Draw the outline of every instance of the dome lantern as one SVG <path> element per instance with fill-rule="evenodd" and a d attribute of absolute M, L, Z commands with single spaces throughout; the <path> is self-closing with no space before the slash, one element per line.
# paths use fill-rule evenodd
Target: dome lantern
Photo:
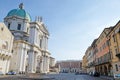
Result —
<path fill-rule="evenodd" d="M 19 7 L 20 9 L 24 9 L 24 7 L 23 3 L 20 3 Z"/>

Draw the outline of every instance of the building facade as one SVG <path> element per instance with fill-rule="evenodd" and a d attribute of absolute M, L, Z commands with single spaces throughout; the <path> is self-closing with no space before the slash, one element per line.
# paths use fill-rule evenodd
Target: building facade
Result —
<path fill-rule="evenodd" d="M 49 63 L 50 67 L 54 67 L 56 62 L 55 63 L 55 58 L 51 57 L 50 56 L 50 60 Z"/>
<path fill-rule="evenodd" d="M 87 58 L 85 54 L 82 59 L 82 71 L 83 73 L 87 73 Z"/>
<path fill-rule="evenodd" d="M 35 21 L 33 21 L 31 20 L 31 16 L 26 11 L 24 8 L 23 4 L 22 2 L 19 6 L 19 8 L 10 10 L 7 15 L 4 19 L 4 22 L 8 28 L 12 33 L 14 35 L 13 50 L 13 55 L 11 59 L 10 70 L 16 71 L 16 72 L 21 74 L 24 73 L 45 73 L 49 72 L 49 62 L 50 52 L 48 50 L 48 41 L 49 33 L 44 24 L 42 21 L 41 17 L 37 17 Z"/>
<path fill-rule="evenodd" d="M 112 61 L 112 55 L 109 43 L 110 43 L 109 40 L 110 42 L 110 37 L 107 36 L 111 33 L 111 32 L 113 29 L 113 27 L 108 27 L 110 28 L 105 28 L 102 32 L 98 38 L 93 41 L 90 47 L 87 48 L 89 49 L 87 49 L 83 58 L 84 60 L 87 59 L 86 64 L 89 64 L 83 67 L 84 69 L 86 66 L 87 73 L 95 71 L 99 72 L 101 75 L 112 76 L 113 74 L 113 68 L 112 64 L 114 64 L 110 61 Z"/>
<path fill-rule="evenodd" d="M 6 74 L 9 70 L 10 58 L 11 60 L 12 55 L 11 50 L 12 52 L 13 41 L 14 37 L 13 36 L 6 26 L 5 25 L 4 23 L 0 23 L 0 74 Z"/>
<path fill-rule="evenodd" d="M 88 67 L 89 71 L 87 72 L 92 72 L 96 71 L 95 68 L 96 55 L 97 51 L 98 51 L 97 48 L 96 41 L 99 39 L 95 39 L 92 43 L 89 50 L 90 50 L 88 60 Z"/>
<path fill-rule="evenodd" d="M 93 55 L 92 52 L 91 48 L 92 50 L 91 46 L 89 46 L 86 51 L 85 54 L 86 54 L 87 62 L 87 72 L 88 74 L 91 70 L 92 72 L 91 68 L 92 56 Z"/>
<path fill-rule="evenodd" d="M 108 27 L 110 28 L 105 28 L 98 38 L 98 40 L 96 41 L 98 52 L 97 50 L 96 57 L 96 66 L 95 67 L 97 72 L 100 72 L 101 75 L 108 75 L 106 76 L 111 75 L 111 67 L 112 69 L 111 62 L 111 54 L 109 50 L 108 38 L 107 37 L 108 33 L 111 31 L 112 27 Z"/>
<path fill-rule="evenodd" d="M 86 51 L 84 56 L 83 57 L 82 63 L 85 63 L 83 64 L 82 65 L 82 70 L 84 73 L 88 73 L 93 72 L 95 71 L 96 59 L 96 54 L 98 50 L 97 51 L 97 47 L 96 43 L 97 39 L 96 39 L 92 42 L 91 46 L 88 47 Z"/>
<path fill-rule="evenodd" d="M 60 69 L 60 72 L 65 73 L 71 73 L 82 72 L 82 61 L 80 60 L 69 60 L 65 61 L 59 61 L 58 60 L 57 65 L 59 65 Z"/>
<path fill-rule="evenodd" d="M 120 51 L 120 39 L 119 41 L 120 37 L 120 20 L 115 26 L 107 28 L 104 29 L 100 35 L 96 40 L 95 43 L 93 40 L 93 42 L 89 48 L 87 49 L 83 58 L 83 62 L 86 63 L 82 65 L 83 69 L 87 70 L 88 74 L 91 68 L 92 67 L 96 68 L 95 69 L 95 71 L 99 72 L 101 75 L 110 76 L 119 77 L 120 73 L 120 53 L 119 55 Z M 93 55 L 91 55 L 92 56 L 94 57 L 91 57 L 90 56 L 90 50 L 92 50 Z M 91 60 L 93 61 L 93 66 L 90 65 L 92 65 L 91 62 L 90 64 Z M 92 60 L 91 58 L 93 58 L 93 60 Z"/>
<path fill-rule="evenodd" d="M 112 55 L 111 54 L 112 60 L 111 59 L 112 66 L 112 72 L 115 77 L 117 77 L 117 75 L 120 75 L 120 20 L 113 28 L 113 30 L 109 33 L 108 37 L 109 41 L 110 51 Z"/>

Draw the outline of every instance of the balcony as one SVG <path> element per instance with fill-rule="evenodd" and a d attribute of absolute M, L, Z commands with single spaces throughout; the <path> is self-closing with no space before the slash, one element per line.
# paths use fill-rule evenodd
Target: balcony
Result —
<path fill-rule="evenodd" d="M 109 63 L 111 60 L 111 56 L 109 52 L 108 54 L 106 54 L 103 56 L 99 58 L 98 59 L 96 63 L 95 64 L 95 65 L 99 65 Z"/>
<path fill-rule="evenodd" d="M 103 60 L 103 63 L 106 63 L 110 61 L 110 59 L 107 59 Z"/>

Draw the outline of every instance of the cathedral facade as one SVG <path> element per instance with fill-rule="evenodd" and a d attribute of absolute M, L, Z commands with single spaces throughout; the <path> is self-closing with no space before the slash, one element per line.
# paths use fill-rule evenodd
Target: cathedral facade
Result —
<path fill-rule="evenodd" d="M 31 20 L 31 16 L 26 11 L 24 8 L 23 4 L 21 3 L 19 6 L 19 8 L 10 10 L 7 15 L 4 19 L 4 22 L 13 35 L 14 36 L 13 47 L 11 60 L 10 65 L 10 69 L 8 70 L 15 71 L 20 74 L 27 73 L 45 73 L 49 72 L 49 64 L 50 52 L 48 50 L 48 41 L 49 33 L 45 26 L 40 17 L 37 17 L 35 21 L 33 21 Z"/>

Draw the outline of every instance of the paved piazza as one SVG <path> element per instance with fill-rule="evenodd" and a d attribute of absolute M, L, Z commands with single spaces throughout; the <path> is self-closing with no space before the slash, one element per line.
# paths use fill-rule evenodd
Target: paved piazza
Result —
<path fill-rule="evenodd" d="M 0 80 L 106 80 L 108 79 L 104 79 L 100 77 L 95 77 L 87 75 L 78 75 L 66 73 L 62 73 L 60 74 L 54 74 L 42 75 L 42 76 L 38 78 L 37 76 L 37 78 L 35 77 L 29 78 L 25 76 L 13 76 L 15 75 L 11 76 L 13 75 L 10 76 L 0 77 Z M 45 79 L 40 79 L 40 78 L 44 78 Z"/>
<path fill-rule="evenodd" d="M 106 80 L 108 79 L 104 79 L 99 77 L 95 77 L 87 75 L 78 75 L 66 73 L 64 74 L 56 74 L 52 75 L 54 74 L 48 75 L 48 76 L 52 78 L 56 78 L 54 79 L 52 80 Z"/>

